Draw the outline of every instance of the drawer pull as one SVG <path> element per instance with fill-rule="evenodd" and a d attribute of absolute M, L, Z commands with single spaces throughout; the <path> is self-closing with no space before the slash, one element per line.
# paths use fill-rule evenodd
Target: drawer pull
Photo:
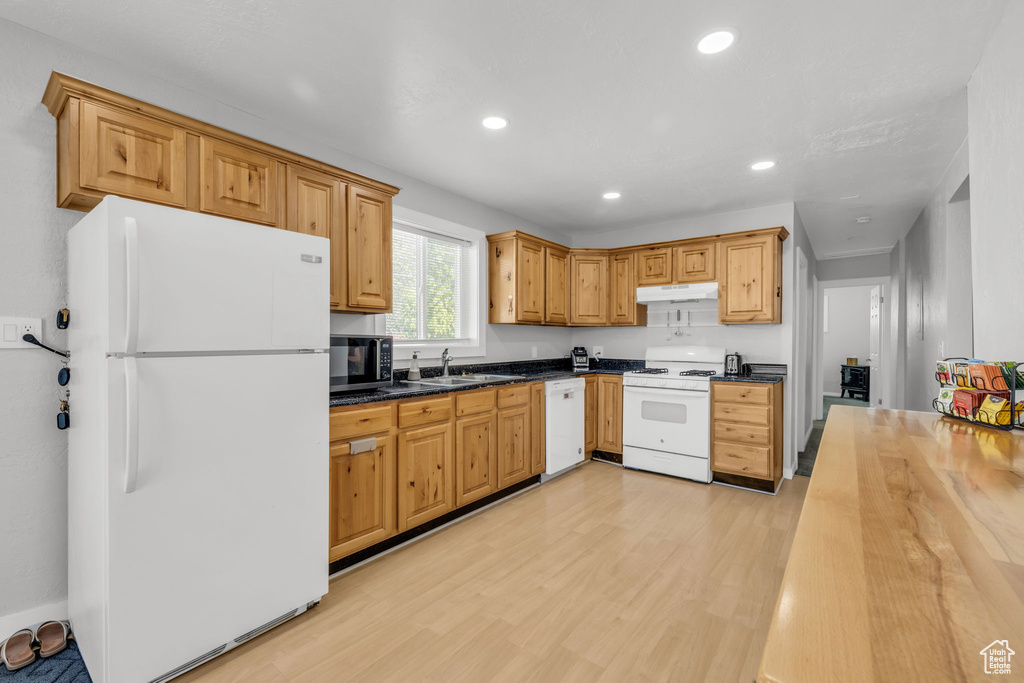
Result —
<path fill-rule="evenodd" d="M 359 453 L 376 450 L 377 446 L 377 437 L 371 437 L 369 438 L 361 439 L 349 442 L 350 450 L 350 454 L 354 455 Z"/>

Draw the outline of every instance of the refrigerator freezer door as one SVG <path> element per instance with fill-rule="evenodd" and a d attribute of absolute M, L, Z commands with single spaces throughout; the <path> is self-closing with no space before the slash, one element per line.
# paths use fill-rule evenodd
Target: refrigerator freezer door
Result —
<path fill-rule="evenodd" d="M 125 372 L 133 358 L 107 360 L 110 400 L 108 488 L 110 493 L 108 541 L 109 551 L 106 651 L 108 683 L 150 681 L 327 593 L 328 559 L 328 397 L 328 354 L 138 358 L 135 378 L 126 383 Z M 130 433 L 138 441 L 135 488 L 126 487 L 127 444 Z M 136 408 L 129 409 L 124 388 L 134 383 Z M 79 633 L 80 640 L 96 634 Z"/>
<path fill-rule="evenodd" d="M 106 256 L 108 263 L 109 323 L 108 352 L 128 354 L 284 351 L 299 349 L 326 349 L 329 345 L 329 303 L 330 243 L 327 239 L 109 196 L 103 201 L 106 218 Z"/>

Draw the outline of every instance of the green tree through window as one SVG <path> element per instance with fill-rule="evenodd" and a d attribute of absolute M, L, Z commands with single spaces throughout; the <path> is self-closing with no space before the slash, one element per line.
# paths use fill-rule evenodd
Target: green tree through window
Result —
<path fill-rule="evenodd" d="M 386 315 L 386 332 L 398 341 L 438 341 L 463 339 L 468 335 L 463 323 L 464 265 L 469 245 L 420 231 L 412 232 L 395 224 L 393 232 L 393 312 Z"/>

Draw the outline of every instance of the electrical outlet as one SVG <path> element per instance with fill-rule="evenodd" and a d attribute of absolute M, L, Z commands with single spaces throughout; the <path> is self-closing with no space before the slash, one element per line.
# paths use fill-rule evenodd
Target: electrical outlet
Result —
<path fill-rule="evenodd" d="M 0 349 L 30 348 L 38 348 L 34 345 L 22 341 L 22 337 L 26 334 L 31 334 L 41 341 L 42 319 L 28 318 L 0 317 L 0 330 L 3 334 L 0 338 Z"/>
<path fill-rule="evenodd" d="M 603 356 L 604 352 L 603 346 L 593 346 L 593 354 L 595 358 L 599 358 Z"/>

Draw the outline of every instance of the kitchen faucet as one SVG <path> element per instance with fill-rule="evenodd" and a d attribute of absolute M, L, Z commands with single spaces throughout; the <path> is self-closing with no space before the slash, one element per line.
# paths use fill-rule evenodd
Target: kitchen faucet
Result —
<path fill-rule="evenodd" d="M 449 377 L 449 362 L 453 360 L 453 356 L 449 353 L 449 349 L 447 348 L 441 353 L 442 369 L 441 377 Z"/>

